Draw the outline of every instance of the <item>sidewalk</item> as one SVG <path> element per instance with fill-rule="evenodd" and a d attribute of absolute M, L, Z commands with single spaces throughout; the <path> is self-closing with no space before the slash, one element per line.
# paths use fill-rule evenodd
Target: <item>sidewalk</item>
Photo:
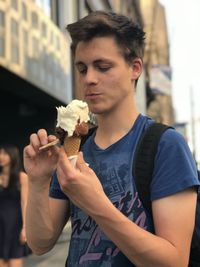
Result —
<path fill-rule="evenodd" d="M 68 253 L 69 244 L 70 236 L 70 224 L 67 224 L 67 225 L 63 231 L 63 232 L 57 243 L 53 249 L 49 252 L 45 254 L 40 256 L 34 255 L 33 254 L 24 259 L 24 267 L 64 267 L 65 265 L 66 258 Z"/>

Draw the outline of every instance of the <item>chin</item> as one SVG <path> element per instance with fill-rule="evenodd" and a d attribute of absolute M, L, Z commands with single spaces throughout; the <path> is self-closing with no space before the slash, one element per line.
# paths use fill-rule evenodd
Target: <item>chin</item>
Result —
<path fill-rule="evenodd" d="M 103 113 L 99 110 L 97 109 L 90 109 L 90 112 L 96 115 L 101 114 Z"/>
<path fill-rule="evenodd" d="M 91 105 L 88 103 L 89 108 L 90 112 L 92 112 L 94 114 L 101 114 L 102 110 L 103 109 L 97 106 L 98 105 L 94 106 L 96 105 Z"/>
<path fill-rule="evenodd" d="M 90 112 L 96 115 L 101 115 L 107 113 L 109 110 L 109 108 L 103 105 L 94 104 L 88 103 L 89 108 Z"/>

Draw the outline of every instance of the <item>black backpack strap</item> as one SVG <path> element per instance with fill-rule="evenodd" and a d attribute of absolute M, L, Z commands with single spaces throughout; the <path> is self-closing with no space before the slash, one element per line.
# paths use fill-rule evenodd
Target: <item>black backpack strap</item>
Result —
<path fill-rule="evenodd" d="M 154 162 L 159 142 L 162 135 L 166 130 L 173 127 L 164 124 L 158 123 L 152 123 L 145 131 L 140 138 L 137 146 L 134 158 L 133 165 L 133 174 L 135 178 L 136 187 L 139 195 L 139 197 L 143 204 L 146 209 L 152 214 L 151 202 L 150 197 L 150 186 L 152 178 L 154 167 Z"/>

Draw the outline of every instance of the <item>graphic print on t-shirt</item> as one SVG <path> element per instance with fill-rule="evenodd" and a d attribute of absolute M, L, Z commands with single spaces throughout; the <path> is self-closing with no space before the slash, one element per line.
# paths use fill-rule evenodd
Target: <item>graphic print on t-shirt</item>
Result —
<path fill-rule="evenodd" d="M 103 157 L 95 157 L 96 160 L 94 170 L 102 184 L 106 194 L 117 209 L 118 209 L 127 217 L 143 228 L 147 229 L 146 220 L 146 216 L 134 186 L 132 174 L 130 166 L 131 157 L 125 156 L 123 160 L 118 153 L 115 153 L 114 160 L 112 152 L 112 160 L 108 160 L 109 157 L 101 155 Z M 71 245 L 71 249 L 79 252 L 78 266 L 83 266 L 87 263 L 85 266 L 106 266 L 113 266 L 108 264 L 108 262 L 114 264 L 116 259 L 116 263 L 114 266 L 119 267 L 118 262 L 122 263 L 127 261 L 127 259 L 112 242 L 108 240 L 108 239 L 96 224 L 91 218 L 76 207 L 72 206 L 72 228 L 73 226 L 72 236 L 73 240 Z M 92 161 L 90 159 L 90 166 L 92 165 Z M 133 266 L 131 262 L 129 266 Z M 69 256 L 68 262 L 70 260 Z"/>

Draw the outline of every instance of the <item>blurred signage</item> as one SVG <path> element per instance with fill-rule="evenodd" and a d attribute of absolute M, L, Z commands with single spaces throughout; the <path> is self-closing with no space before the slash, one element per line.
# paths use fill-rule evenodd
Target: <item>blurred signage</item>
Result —
<path fill-rule="evenodd" d="M 16 9 L 16 4 L 18 1 L 12 1 L 7 0 L 5 5 L 0 5 L 0 65 L 34 85 L 41 90 L 61 101 L 67 103 L 71 100 L 72 96 L 71 56 L 70 51 L 70 41 L 63 33 L 53 22 L 49 17 L 44 14 L 43 10 L 36 5 L 34 1 L 19 1 L 22 2 L 22 11 L 21 8 Z M 50 1 L 48 0 L 45 5 L 47 9 L 50 5 Z M 41 5 L 45 1 L 37 0 L 37 4 Z M 31 19 L 28 19 L 27 14 L 31 14 Z"/>
<path fill-rule="evenodd" d="M 157 94 L 171 95 L 171 70 L 170 66 L 166 65 L 153 65 L 150 71 L 150 87 L 152 91 L 156 94 Z"/>

